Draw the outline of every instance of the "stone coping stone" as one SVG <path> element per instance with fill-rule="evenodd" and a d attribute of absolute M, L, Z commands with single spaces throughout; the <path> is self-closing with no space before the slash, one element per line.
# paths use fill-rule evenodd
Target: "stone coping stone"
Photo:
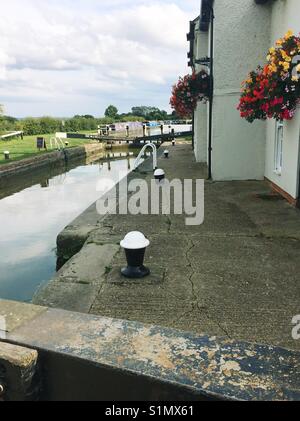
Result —
<path fill-rule="evenodd" d="M 0 361 L 5 361 L 11 365 L 20 367 L 25 368 L 31 365 L 36 363 L 38 354 L 36 350 L 34 350 L 18 346 L 3 342 L 0 342 Z"/>
<path fill-rule="evenodd" d="M 1 319 L 0 330 L 0 338 L 2 337 L 1 332 L 11 332 L 20 326 L 21 326 L 46 311 L 48 309 L 45 307 L 37 306 L 29 304 L 25 305 L 22 303 L 4 300 L 0 300 L 0 315 Z"/>

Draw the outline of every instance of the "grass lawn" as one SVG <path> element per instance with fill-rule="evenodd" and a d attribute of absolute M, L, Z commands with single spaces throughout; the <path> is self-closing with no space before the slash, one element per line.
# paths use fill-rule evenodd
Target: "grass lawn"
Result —
<path fill-rule="evenodd" d="M 43 136 L 46 140 L 48 151 L 44 151 L 39 152 L 36 145 L 36 138 L 40 136 L 25 136 L 23 140 L 20 138 L 5 141 L 1 140 L 0 143 L 0 165 L 9 163 L 13 161 L 21 160 L 27 158 L 37 155 L 47 153 L 50 151 L 50 138 L 54 136 L 54 134 L 49 135 L 41 135 L 42 138 Z M 89 142 L 88 140 L 80 139 L 66 139 L 69 143 L 69 147 L 81 146 Z M 5 160 L 3 152 L 8 150 L 10 153 L 10 160 Z M 96 133 L 94 132 L 88 132 L 86 134 Z"/>

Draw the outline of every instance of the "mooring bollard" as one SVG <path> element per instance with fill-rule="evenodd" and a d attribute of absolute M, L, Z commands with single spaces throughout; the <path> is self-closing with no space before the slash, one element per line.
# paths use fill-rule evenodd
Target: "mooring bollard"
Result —
<path fill-rule="evenodd" d="M 169 152 L 170 151 L 166 150 L 164 152 L 164 156 L 167 160 L 169 157 Z"/>
<path fill-rule="evenodd" d="M 172 140 L 172 145 L 175 146 L 176 142 L 175 143 L 175 139 Z"/>
<path fill-rule="evenodd" d="M 147 136 L 146 135 L 146 126 L 144 123 L 143 128 L 143 137 Z"/>
<path fill-rule="evenodd" d="M 161 135 L 165 134 L 164 133 L 164 126 L 162 123 L 161 128 Z"/>
<path fill-rule="evenodd" d="M 129 137 L 129 133 L 130 129 L 128 124 L 126 127 L 126 133 L 127 137 Z"/>
<path fill-rule="evenodd" d="M 144 261 L 146 249 L 150 244 L 150 242 L 141 232 L 135 231 L 127 234 L 120 244 L 125 251 L 127 262 L 127 267 L 121 270 L 122 275 L 127 278 L 137 279 L 142 278 L 150 274 L 150 270 L 144 266 Z"/>
<path fill-rule="evenodd" d="M 165 174 L 164 170 L 160 169 L 156 169 L 154 173 L 154 177 L 156 181 L 157 179 L 159 182 L 165 179 Z"/>
<path fill-rule="evenodd" d="M 3 152 L 5 160 L 9 160 L 10 158 L 10 152 L 9 151 L 5 151 Z"/>
<path fill-rule="evenodd" d="M 68 147 L 69 146 L 69 142 L 67 141 L 65 141 L 65 146 Z"/>

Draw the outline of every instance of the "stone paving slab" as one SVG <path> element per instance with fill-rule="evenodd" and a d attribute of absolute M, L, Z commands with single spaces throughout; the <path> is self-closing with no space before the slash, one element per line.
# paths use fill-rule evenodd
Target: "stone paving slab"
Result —
<path fill-rule="evenodd" d="M 159 325 L 205 334 L 283 346 L 300 350 L 300 342 L 292 339 L 292 317 L 300 313 L 300 212 L 272 192 L 268 184 L 264 181 L 228 182 L 216 183 L 207 181 L 205 185 L 205 220 L 203 225 L 192 227 L 185 226 L 185 216 L 171 215 L 152 216 L 142 215 L 134 216 L 110 215 L 92 232 L 83 249 L 75 258 L 73 267 L 80 279 L 97 279 L 98 290 L 88 311 L 94 314 Z M 154 269 L 158 267 L 163 274 L 163 282 L 151 282 L 150 278 L 142 282 L 120 281 L 120 270 L 125 264 L 125 254 L 118 246 L 119 242 L 130 230 L 141 230 L 150 240 L 151 244 L 146 253 L 145 264 Z M 159 163 L 169 179 L 206 178 L 206 166 L 195 163 L 190 145 L 179 145 L 174 147 L 170 146 L 170 159 L 159 158 Z M 116 251 L 109 263 L 104 264 L 100 247 L 92 259 L 99 262 L 90 265 L 81 258 L 91 245 L 95 246 L 113 244 Z M 70 267 L 66 266 L 59 275 L 60 283 L 67 283 Z M 142 174 L 137 172 L 130 177 L 141 177 L 150 182 L 151 173 Z M 68 294 L 60 300 L 60 308 L 68 308 Z M 101 266 L 111 268 L 98 278 Z"/>
<path fill-rule="evenodd" d="M 54 280 L 47 285 L 47 286 L 37 293 L 37 295 L 33 298 L 33 302 L 37 304 L 43 305 L 43 304 L 53 308 L 62 308 L 69 311 L 73 311 L 85 313 L 88 313 L 101 287 L 96 285 L 74 283 L 68 281 L 64 282 L 58 280 Z"/>

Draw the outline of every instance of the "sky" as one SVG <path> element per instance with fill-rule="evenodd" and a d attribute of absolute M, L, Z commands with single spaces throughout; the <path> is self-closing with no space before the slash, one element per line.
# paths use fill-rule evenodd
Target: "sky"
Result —
<path fill-rule="evenodd" d="M 185 34 L 189 31 L 189 22 L 199 14 L 201 0 L 22 0 L 8 0 L 1 3 L 0 48 L 0 104 L 4 105 L 6 114 L 18 117 L 50 115 L 60 117 L 68 117 L 78 114 L 90 114 L 102 117 L 107 106 L 113 104 L 122 112 L 129 112 L 133 106 L 148 105 L 170 110 L 169 103 L 172 85 L 176 82 L 179 76 L 188 73 L 187 60 L 188 45 Z"/>

